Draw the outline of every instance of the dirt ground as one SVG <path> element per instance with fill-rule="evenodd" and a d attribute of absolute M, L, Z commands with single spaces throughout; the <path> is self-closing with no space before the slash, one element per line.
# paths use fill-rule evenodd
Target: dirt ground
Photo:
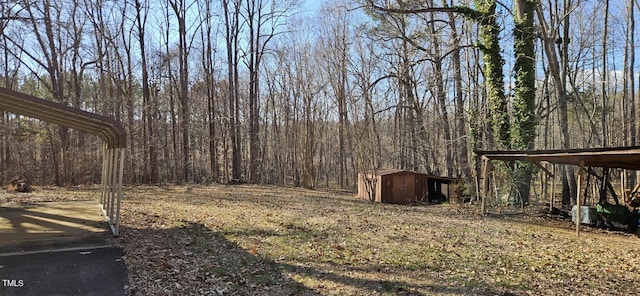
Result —
<path fill-rule="evenodd" d="M 559 295 L 640 295 L 640 239 L 634 235 L 584 227 L 581 237 L 576 237 L 574 227 L 570 222 L 551 218 L 533 206 L 524 213 L 497 213 L 481 216 L 475 206 L 450 204 L 402 206 L 377 204 L 355 199 L 354 193 L 332 192 L 264 186 L 221 186 L 126 187 L 122 208 L 121 236 L 111 242 L 125 248 L 131 295 Z M 51 191 L 60 198 L 68 194 L 73 198 L 94 192 L 95 188 Z"/>

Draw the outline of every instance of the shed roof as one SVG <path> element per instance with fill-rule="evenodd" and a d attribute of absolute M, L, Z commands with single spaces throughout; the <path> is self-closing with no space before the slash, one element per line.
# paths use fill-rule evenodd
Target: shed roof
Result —
<path fill-rule="evenodd" d="M 640 146 L 627 146 L 625 147 L 605 147 L 595 148 L 573 149 L 549 150 L 515 151 L 473 151 L 478 155 L 483 156 L 491 160 L 511 161 L 516 160 L 531 162 L 547 162 L 557 164 L 579 165 L 582 161 L 585 166 L 611 168 L 618 168 L 636 170 L 640 170 Z"/>
<path fill-rule="evenodd" d="M 365 174 L 378 175 L 380 176 L 387 175 L 395 174 L 404 172 L 408 172 L 408 171 L 400 169 L 377 169 L 373 170 L 368 170 L 364 172 Z"/>
<path fill-rule="evenodd" d="M 42 120 L 63 126 L 97 135 L 107 144 L 109 148 L 126 148 L 126 132 L 119 122 L 110 118 L 71 107 L 18 92 L 8 89 L 0 87 L 0 109 L 8 112 Z"/>
<path fill-rule="evenodd" d="M 455 179 L 450 177 L 431 175 L 431 174 L 415 172 L 401 169 L 388 169 L 384 168 L 386 169 L 380 169 L 370 170 L 363 172 L 366 174 L 382 176 L 389 175 L 397 174 L 401 173 L 406 174 L 423 175 L 431 179 L 437 179 L 446 180 L 450 181 Z"/>

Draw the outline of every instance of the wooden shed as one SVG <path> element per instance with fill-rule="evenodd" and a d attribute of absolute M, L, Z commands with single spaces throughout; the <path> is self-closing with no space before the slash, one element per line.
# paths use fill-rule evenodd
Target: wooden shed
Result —
<path fill-rule="evenodd" d="M 426 174 L 397 169 L 379 169 L 358 174 L 358 197 L 360 198 L 382 203 L 401 204 L 408 204 L 420 201 L 427 201 L 431 202 L 447 200 L 449 195 L 448 185 L 451 181 L 451 178 L 433 176 Z"/>

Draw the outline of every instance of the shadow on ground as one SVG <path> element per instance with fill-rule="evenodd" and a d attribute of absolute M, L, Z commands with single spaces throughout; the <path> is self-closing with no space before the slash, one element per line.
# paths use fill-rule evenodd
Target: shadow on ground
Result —
<path fill-rule="evenodd" d="M 97 244 L 104 243 L 104 239 L 109 236 L 107 226 L 95 201 L 76 201 L 72 202 L 46 202 L 24 205 L 0 207 L 0 253 L 21 252 L 48 249 L 62 248 L 72 243 L 75 247 L 81 246 L 93 246 Z"/>
<path fill-rule="evenodd" d="M 332 283 L 345 287 L 346 294 L 357 295 L 426 295 L 437 293 L 452 295 L 468 295 L 472 291 L 467 287 L 453 287 L 444 285 L 415 286 L 402 281 L 369 279 L 358 278 L 306 266 L 302 261 L 291 264 L 277 258 L 267 258 L 252 248 L 246 249 L 226 238 L 220 233 L 198 223 L 186 222 L 183 226 L 171 228 L 132 228 L 121 224 L 122 237 L 117 240 L 124 248 L 127 254 L 126 260 L 129 270 L 132 295 L 316 295 L 327 294 L 327 287 L 308 287 L 294 278 L 312 279 L 313 283 Z M 475 290 L 473 295 L 511 295 L 495 291 L 488 291 L 483 283 L 476 283 L 482 287 Z M 329 291 L 328 295 L 339 293 L 341 291 Z"/>

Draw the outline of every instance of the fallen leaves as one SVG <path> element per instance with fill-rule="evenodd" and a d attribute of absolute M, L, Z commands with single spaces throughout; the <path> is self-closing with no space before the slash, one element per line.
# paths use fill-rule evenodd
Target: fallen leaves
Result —
<path fill-rule="evenodd" d="M 255 244 L 249 249 L 251 250 L 249 250 L 252 255 L 257 255 L 258 253 L 258 248 L 257 244 Z"/>
<path fill-rule="evenodd" d="M 26 193 L 7 192 L 0 188 L 0 205 L 5 204 L 19 204 L 26 205 L 41 202 L 70 201 L 93 200 L 96 198 L 95 191 L 99 188 L 96 186 L 87 186 L 83 187 L 74 187 L 61 189 L 56 187 L 35 187 L 34 191 Z"/>
<path fill-rule="evenodd" d="M 114 241 L 126 248 L 132 295 L 337 295 L 559 295 L 629 295 L 640 290 L 640 241 L 635 237 L 586 229 L 580 238 L 576 238 L 570 223 L 551 221 L 531 215 L 481 218 L 474 207 L 448 205 L 412 206 L 383 205 L 356 200 L 349 194 L 263 186 L 240 186 L 182 187 L 142 187 L 126 188 L 122 208 L 121 237 Z"/>

